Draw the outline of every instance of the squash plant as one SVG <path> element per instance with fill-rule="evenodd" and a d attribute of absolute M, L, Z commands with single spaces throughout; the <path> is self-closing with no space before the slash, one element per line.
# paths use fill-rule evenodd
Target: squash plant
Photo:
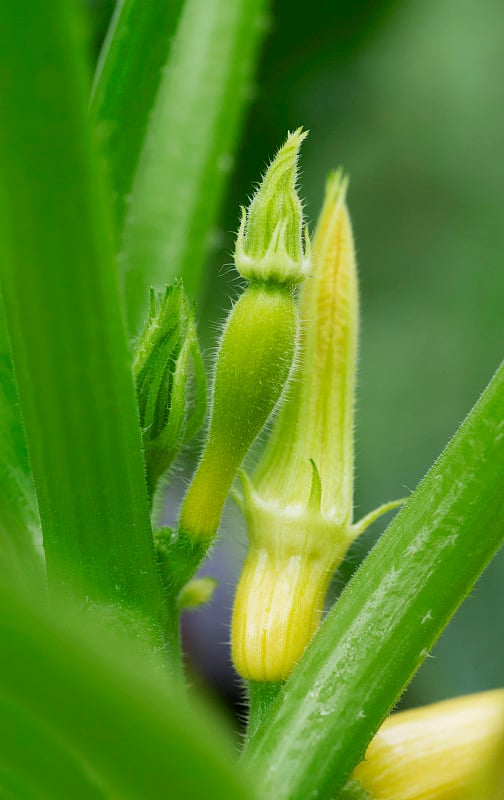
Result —
<path fill-rule="evenodd" d="M 293 132 L 272 162 L 243 220 L 235 251 L 236 266 L 249 283 L 224 326 L 212 379 L 206 447 L 174 531 L 157 528 L 156 491 L 181 448 L 202 424 L 206 406 L 206 383 L 191 300 L 201 281 L 205 249 L 223 191 L 227 160 L 236 142 L 245 93 L 264 25 L 265 0 L 123 0 L 119 2 L 92 83 L 77 1 L 7 3 L 0 17 L 0 275 L 2 296 L 0 383 L 0 795 L 9 798 L 292 798 L 381 797 L 358 767 L 372 738 L 455 611 L 501 544 L 504 533 L 504 367 L 500 368 L 459 430 L 373 549 L 318 628 L 321 602 L 329 577 L 354 536 L 381 510 L 354 524 L 351 517 L 353 379 L 356 347 L 356 287 L 344 177 L 332 175 L 312 249 L 296 188 L 297 160 L 303 133 Z M 204 601 L 210 586 L 192 577 L 216 534 L 222 505 L 231 489 L 244 509 L 253 542 L 239 590 L 233 626 L 233 654 L 250 699 L 249 729 L 239 758 L 220 719 L 187 687 L 179 639 L 180 607 Z M 250 445 L 275 410 L 273 432 L 256 475 L 242 475 L 243 493 L 231 486 Z M 278 558 L 259 570 L 257 552 L 271 558 Z M 268 603 L 277 591 L 281 605 L 273 614 Z M 333 343 L 319 351 L 323 331 Z"/>

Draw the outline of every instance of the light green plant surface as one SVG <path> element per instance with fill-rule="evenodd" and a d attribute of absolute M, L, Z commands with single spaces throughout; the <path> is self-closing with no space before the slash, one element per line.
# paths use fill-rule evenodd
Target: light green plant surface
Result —
<path fill-rule="evenodd" d="M 155 567 L 130 357 L 120 304 L 118 276 L 111 248 L 111 230 L 86 111 L 88 91 L 77 18 L 71 5 L 56 3 L 50 15 L 44 2 L 33 1 L 29 16 L 17 5 L 2 16 L 2 84 L 1 165 L 1 277 L 18 386 L 43 528 L 49 584 L 72 583 L 84 597 L 120 603 L 149 617 L 157 627 L 161 618 L 161 590 Z"/>
<path fill-rule="evenodd" d="M 37 554 L 35 540 L 39 538 L 39 528 L 38 513 L 32 477 L 30 471 L 23 429 L 19 411 L 16 385 L 12 366 L 8 336 L 5 324 L 3 302 L 0 295 L 0 495 L 2 499 L 2 512 L 0 516 L 0 552 L 2 556 L 0 571 L 6 570 L 28 585 L 42 576 L 42 558 Z"/>
<path fill-rule="evenodd" d="M 502 540 L 504 511 L 501 487 L 504 458 L 502 367 L 464 425 L 346 590 L 287 684 L 275 698 L 257 697 L 260 713 L 244 759 L 253 779 L 244 777 L 218 725 L 209 714 L 177 697 L 165 668 L 167 654 L 159 642 L 163 606 L 161 583 L 155 563 L 131 364 L 113 252 L 113 214 L 85 110 L 89 85 L 81 46 L 82 28 L 72 2 L 32 0 L 29 15 L 21 5 L 7 4 L 0 21 L 0 84 L 2 91 L 0 138 L 1 279 L 28 447 L 40 508 L 53 602 L 50 613 L 38 590 L 29 593 L 0 575 L 1 692 L 0 785 L 12 798 L 63 797 L 88 797 L 158 797 L 280 798 L 333 797 L 363 753 L 368 740 Z M 174 45 L 157 50 L 150 69 L 169 59 L 160 86 L 148 72 L 129 151 L 140 165 L 134 177 L 122 176 L 133 192 L 132 207 L 140 213 L 123 238 L 123 248 L 139 253 L 138 270 L 129 286 L 129 318 L 140 318 L 149 283 L 166 283 L 166 241 L 174 246 L 169 268 L 185 278 L 193 292 L 199 283 L 204 248 L 222 189 L 222 155 L 229 155 L 257 40 L 258 0 L 205 4 L 204 14 L 195 0 L 188 0 L 181 13 Z M 2 533 L 19 554 L 36 520 L 7 347 L 2 341 L 2 393 L 1 441 Z M 124 641 L 107 629 L 109 615 L 117 622 L 117 609 L 128 618 L 133 610 L 153 622 L 158 642 L 150 660 L 138 653 L 125 623 Z M 77 589 L 77 600 L 92 599 L 95 617 L 60 608 L 58 597 L 61 582 Z M 150 214 L 157 219 L 152 254 L 143 249 Z M 163 19 L 169 39 L 172 17 L 152 14 L 138 36 Z M 34 748 L 33 770 L 27 761 L 28 743 Z M 216 30 L 230 49 L 216 47 Z M 119 42 L 111 41 L 109 54 L 120 53 Z M 179 153 L 187 145 L 187 172 Z M 123 13 L 138 14 L 131 2 Z M 127 112 L 117 104 L 117 121 Z"/>
<path fill-rule="evenodd" d="M 187 705 L 167 682 L 159 656 L 140 654 L 132 641 L 96 629 L 92 619 L 56 600 L 51 615 L 41 607 L 39 595 L 28 598 L 13 591 L 6 582 L 0 581 L 0 632 L 3 653 L 0 666 L 2 724 L 0 728 L 0 788 L 5 789 L 4 775 L 16 787 L 7 798 L 126 798 L 201 797 L 245 800 L 250 796 L 233 761 L 232 749 L 216 720 Z"/>
<path fill-rule="evenodd" d="M 126 303 L 131 331 L 136 332 L 143 321 L 146 307 L 145 285 L 161 286 L 178 276 L 183 278 L 187 292 L 194 297 L 200 287 L 205 256 L 209 245 L 225 180 L 233 164 L 233 153 L 243 106 L 247 96 L 259 38 L 264 26 L 265 0 L 242 0 L 230 3 L 226 0 L 188 0 L 184 4 L 168 61 L 163 70 L 154 105 L 149 111 L 149 123 L 132 186 L 122 242 L 122 259 L 126 289 Z"/>
<path fill-rule="evenodd" d="M 183 7 L 183 0 L 154 0 L 148 3 L 140 3 L 136 0 L 121 0 L 117 3 L 100 56 L 95 75 L 92 96 L 92 108 L 98 124 L 98 130 L 106 155 L 112 189 L 117 227 L 121 232 L 128 205 L 127 199 L 131 190 L 149 123 L 149 117 L 154 108 L 157 94 Z"/>

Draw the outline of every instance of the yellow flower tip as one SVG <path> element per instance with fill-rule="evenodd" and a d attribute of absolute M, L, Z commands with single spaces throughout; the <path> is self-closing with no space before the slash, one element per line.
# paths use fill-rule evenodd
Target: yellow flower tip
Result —
<path fill-rule="evenodd" d="M 346 204 L 346 198 L 349 182 L 349 178 L 341 167 L 328 174 L 326 181 L 324 199 L 322 208 L 317 223 L 314 239 L 314 248 L 321 249 L 324 247 L 324 242 L 328 234 L 334 237 L 336 232 L 335 225 L 338 217 Z"/>
<path fill-rule="evenodd" d="M 343 167 L 339 166 L 338 168 L 329 173 L 326 182 L 326 194 L 328 198 L 332 196 L 333 202 L 337 200 L 340 195 L 344 201 L 349 183 L 349 176 L 344 171 Z"/>
<path fill-rule="evenodd" d="M 340 167 L 328 174 L 326 182 L 324 204 L 333 206 L 338 202 L 345 202 L 349 183 L 349 177 L 340 165 Z"/>
<path fill-rule="evenodd" d="M 353 776 L 375 800 L 456 800 L 471 797 L 471 791 L 495 759 L 504 737 L 504 690 L 496 690 L 454 699 L 421 708 L 394 714 L 386 720 L 368 747 L 365 760 L 355 770 Z"/>
<path fill-rule="evenodd" d="M 259 187 L 252 200 L 248 211 L 242 208 L 242 217 L 235 248 L 235 263 L 238 270 L 247 280 L 292 284 L 302 281 L 309 272 L 308 247 L 303 241 L 303 214 L 302 205 L 296 191 L 297 170 L 300 146 L 308 134 L 300 128 L 289 135 L 268 168 Z"/>

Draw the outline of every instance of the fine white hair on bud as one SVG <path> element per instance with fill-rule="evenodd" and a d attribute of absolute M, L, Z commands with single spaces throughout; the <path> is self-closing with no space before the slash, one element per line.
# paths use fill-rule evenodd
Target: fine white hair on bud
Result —
<path fill-rule="evenodd" d="M 225 501 L 238 470 L 250 447 L 270 417 L 289 378 L 296 346 L 298 323 L 296 302 L 289 288 L 258 284 L 247 288 L 233 308 L 225 326 L 216 359 L 210 419 L 207 438 L 201 459 L 183 503 L 180 516 L 180 531 L 192 538 L 211 540 L 217 531 Z"/>
<path fill-rule="evenodd" d="M 296 190 L 298 160 L 300 147 L 308 133 L 299 128 L 289 135 L 268 168 L 258 189 L 254 195 L 248 209 L 242 208 L 242 218 L 236 242 L 234 258 L 237 270 L 248 280 L 295 284 L 303 280 L 310 272 L 310 250 L 308 237 L 303 228 L 303 213 L 302 204 Z"/>
<path fill-rule="evenodd" d="M 303 242 L 303 219 L 302 206 L 296 191 L 297 164 L 300 146 L 306 135 L 300 129 L 290 134 L 269 167 L 242 221 L 236 244 L 235 261 L 237 270 L 251 282 L 232 309 L 226 322 L 216 357 L 209 426 L 202 457 L 182 505 L 178 529 L 178 536 L 209 543 L 217 531 L 226 497 L 246 454 L 274 411 L 289 379 L 295 357 L 298 335 L 298 312 L 294 288 L 307 274 L 306 246 Z"/>
<path fill-rule="evenodd" d="M 251 680 L 276 682 L 287 678 L 318 627 L 329 582 L 356 535 L 381 514 L 398 504 L 386 504 L 353 526 L 353 428 L 358 322 L 358 288 L 352 228 L 346 202 L 347 180 L 339 170 L 328 178 L 325 200 L 314 237 L 312 274 L 302 287 L 300 298 L 301 320 L 300 357 L 294 373 L 289 396 L 280 409 L 267 446 L 252 481 L 244 477 L 243 509 L 247 523 L 250 544 L 236 593 L 232 625 L 232 650 L 235 667 L 242 676 Z"/>

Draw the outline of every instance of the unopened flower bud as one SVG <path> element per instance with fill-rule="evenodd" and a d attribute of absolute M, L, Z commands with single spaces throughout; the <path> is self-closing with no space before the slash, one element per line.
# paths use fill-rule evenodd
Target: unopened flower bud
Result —
<path fill-rule="evenodd" d="M 250 545 L 237 590 L 232 623 L 232 650 L 235 667 L 242 676 L 255 681 L 277 681 L 286 679 L 318 627 L 329 581 L 354 538 L 381 513 L 396 505 L 391 503 L 374 512 L 357 525 L 352 524 L 353 500 L 353 427 L 358 318 L 357 278 L 352 230 L 345 199 L 347 181 L 338 172 L 329 179 L 325 201 L 314 238 L 312 277 L 303 286 L 300 301 L 302 325 L 299 365 L 293 379 L 291 391 L 276 420 L 271 437 L 253 480 L 244 479 L 243 507 L 249 531 Z"/>
<path fill-rule="evenodd" d="M 151 497 L 160 476 L 168 470 L 182 446 L 195 434 L 203 422 L 206 406 L 206 377 L 199 349 L 193 312 L 181 283 L 178 282 L 168 287 L 158 299 L 152 290 L 149 319 L 136 347 L 134 365 L 139 413 L 142 428 L 148 486 Z M 191 385 L 194 378 L 195 388 Z"/>
<path fill-rule="evenodd" d="M 298 313 L 292 285 L 302 277 L 300 270 L 305 257 L 302 246 L 302 220 L 301 205 L 295 191 L 296 168 L 298 151 L 304 136 L 299 131 L 291 135 L 270 166 L 249 210 L 246 234 L 243 225 L 238 238 L 236 253 L 237 268 L 252 281 L 231 311 L 225 326 L 217 354 L 210 419 L 205 447 L 197 470 L 184 500 L 179 521 L 179 536 L 209 542 L 216 533 L 226 498 L 242 461 L 274 410 L 288 381 L 295 353 L 298 329 Z M 279 224 L 283 233 L 279 236 Z"/>
<path fill-rule="evenodd" d="M 180 529 L 193 538 L 211 539 L 217 530 L 225 501 L 237 472 L 251 445 L 266 423 L 277 403 L 287 382 L 294 356 L 298 324 L 295 301 L 289 289 L 264 285 L 256 285 L 248 288 L 242 295 L 229 316 L 220 344 L 216 365 L 211 415 L 206 445 L 199 465 L 185 498 L 180 517 Z"/>

